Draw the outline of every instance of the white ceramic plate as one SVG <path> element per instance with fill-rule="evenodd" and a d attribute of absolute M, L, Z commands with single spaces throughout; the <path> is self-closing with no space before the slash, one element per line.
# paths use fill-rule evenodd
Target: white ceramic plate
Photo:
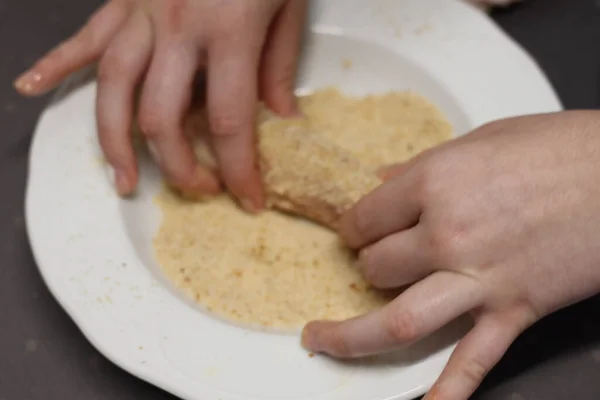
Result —
<path fill-rule="evenodd" d="M 411 348 L 394 355 L 360 363 L 338 363 L 324 357 L 310 358 L 300 346 L 298 336 L 249 331 L 217 320 L 187 303 L 164 279 L 152 256 L 151 239 L 161 219 L 151 200 L 159 186 L 159 174 L 147 160 L 142 160 L 140 196 L 131 201 L 118 200 L 107 180 L 95 137 L 94 105 L 95 83 L 85 79 L 85 73 L 67 83 L 41 118 L 32 145 L 26 205 L 27 225 L 34 254 L 47 285 L 88 339 L 111 361 L 133 374 L 180 397 L 191 400 L 243 400 L 358 399 L 363 400 L 408 399 L 423 394 L 435 380 L 447 360 L 461 330 L 447 329 Z M 412 89 L 425 95 L 445 111 L 459 135 L 492 119 L 523 114 L 554 111 L 562 108 L 549 83 L 532 60 L 481 13 L 464 4 L 449 0 L 322 0 L 313 3 L 309 36 L 299 83 L 300 92 L 335 83 L 348 93 L 363 94 L 382 91 Z M 345 58 L 353 63 L 351 68 L 343 68 Z"/>

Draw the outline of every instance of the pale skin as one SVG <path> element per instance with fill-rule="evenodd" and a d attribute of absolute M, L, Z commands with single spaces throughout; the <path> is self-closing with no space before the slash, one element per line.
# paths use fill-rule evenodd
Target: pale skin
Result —
<path fill-rule="evenodd" d="M 342 322 L 312 322 L 304 328 L 303 343 L 308 349 L 341 358 L 351 358 L 381 353 L 406 346 L 428 335 L 463 314 L 471 314 L 475 326 L 460 342 L 441 376 L 424 400 L 467 400 L 517 337 L 543 316 L 600 293 L 600 111 L 573 111 L 501 120 L 484 126 L 461 138 L 424 153 L 407 163 L 389 169 L 386 183 L 362 199 L 341 221 L 340 234 L 348 245 L 359 250 L 359 262 L 366 278 L 377 288 L 411 286 L 386 307 L 370 314 Z"/>
<path fill-rule="evenodd" d="M 305 326 L 302 341 L 306 348 L 338 358 L 352 358 L 381 353 L 409 345 L 464 314 L 472 315 L 474 326 L 462 340 L 425 400 L 467 400 L 517 337 L 540 318 L 600 292 L 600 111 L 573 111 L 501 120 L 481 127 L 467 135 L 426 152 L 407 163 L 387 169 L 387 181 L 343 216 L 339 233 L 349 246 L 358 250 L 363 274 L 374 286 L 384 288 L 409 287 L 397 299 L 379 311 L 347 321 L 316 321 Z M 256 98 L 262 98 L 283 117 L 297 113 L 292 90 L 305 2 L 301 0 L 275 1 L 182 0 L 112 1 L 108 2 L 77 35 L 44 58 L 15 83 L 18 90 L 25 95 L 38 95 L 52 88 L 72 72 L 93 61 L 100 60 L 97 114 L 100 141 L 107 159 L 117 172 L 117 190 L 124 196 L 134 191 L 137 180 L 137 169 L 129 135 L 135 86 L 142 84 L 139 121 L 144 134 L 155 145 L 159 163 L 167 179 L 183 190 L 214 194 L 224 185 L 251 212 L 262 208 L 263 196 L 254 162 L 252 111 Z M 197 70 L 208 70 L 207 105 L 211 122 L 211 139 L 220 164 L 218 172 L 198 167 L 182 134 L 182 118 L 190 107 L 191 85 Z"/>
<path fill-rule="evenodd" d="M 222 182 L 246 210 L 255 212 L 263 208 L 264 198 L 255 161 L 253 138 L 253 122 L 256 100 L 260 97 L 276 112 L 284 117 L 297 114 L 293 92 L 295 73 L 306 7 L 306 0 L 263 0 L 259 2 L 222 0 L 111 0 L 95 13 L 79 32 L 45 56 L 15 81 L 15 86 L 20 93 L 30 96 L 40 95 L 53 88 L 71 73 L 98 60 L 97 126 L 100 142 L 107 161 L 115 171 L 116 188 L 121 195 L 131 194 L 135 189 L 138 177 L 135 157 L 131 143 L 130 128 L 134 115 L 134 90 L 141 84 L 141 96 L 138 116 L 139 126 L 151 145 L 155 158 L 168 181 L 182 191 L 197 194 L 220 192 Z M 220 167 L 217 172 L 198 166 L 189 144 L 183 137 L 182 121 L 191 104 L 193 82 L 199 71 L 207 72 L 206 105 L 209 111 L 211 143 Z"/>

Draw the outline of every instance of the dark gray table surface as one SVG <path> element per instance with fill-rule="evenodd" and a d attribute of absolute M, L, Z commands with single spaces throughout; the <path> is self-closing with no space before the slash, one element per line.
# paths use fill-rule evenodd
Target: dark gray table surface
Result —
<path fill-rule="evenodd" d="M 0 400 L 131 399 L 175 399 L 169 395 L 135 378 L 111 364 L 86 341 L 72 322 L 53 299 L 41 280 L 30 252 L 24 225 L 23 206 L 29 144 L 38 116 L 49 98 L 25 100 L 18 97 L 11 88 L 12 79 L 46 50 L 72 33 L 102 1 L 96 0 L 0 0 L 0 181 L 3 188 L 0 203 Z M 473 398 L 484 400 L 548 400 L 569 399 L 600 400 L 600 298 L 595 298 L 548 317 L 529 330 L 519 339 Z M 495 19 L 538 60 L 547 73 L 567 108 L 597 108 L 600 104 L 598 75 L 600 71 L 600 0 L 527 0 L 525 5 L 494 14 Z"/>

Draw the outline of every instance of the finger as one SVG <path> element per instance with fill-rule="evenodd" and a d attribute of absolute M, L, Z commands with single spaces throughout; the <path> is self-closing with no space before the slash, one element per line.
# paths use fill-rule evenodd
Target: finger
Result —
<path fill-rule="evenodd" d="M 487 316 L 478 320 L 474 328 L 459 342 L 441 375 L 424 400 L 466 400 L 472 395 L 488 373 L 500 360 L 513 342 L 525 329 L 523 321 L 518 321 L 513 318 L 502 318 L 494 316 Z"/>
<path fill-rule="evenodd" d="M 139 115 L 140 129 L 147 138 L 149 147 L 155 159 L 169 182 L 176 188 L 187 194 L 216 194 L 220 189 L 218 180 L 212 172 L 200 166 L 193 152 L 190 141 L 184 136 L 183 128 L 184 116 L 190 105 L 195 74 L 197 69 L 198 55 L 195 47 L 172 35 L 158 40 L 153 59 L 142 92 Z"/>
<path fill-rule="evenodd" d="M 110 41 L 125 21 L 129 10 L 120 2 L 111 1 L 97 11 L 79 32 L 47 54 L 31 68 L 20 76 L 14 83 L 16 90 L 23 95 L 32 96 L 40 95 L 50 90 L 72 73 L 77 70 L 97 60 L 104 51 Z"/>
<path fill-rule="evenodd" d="M 250 212 L 256 212 L 263 208 L 264 199 L 260 176 L 256 161 L 254 131 L 254 124 L 257 94 L 257 74 L 259 53 L 262 43 L 252 37 L 241 38 L 234 33 L 231 38 L 215 43 L 209 50 L 208 77 L 208 108 L 213 147 L 218 161 L 221 176 L 229 190 L 245 209 Z"/>
<path fill-rule="evenodd" d="M 153 34 L 150 22 L 146 14 L 140 12 L 135 14 L 111 43 L 101 60 L 98 71 L 98 83 L 96 109 L 99 140 L 105 156 L 114 171 L 115 184 L 120 195 L 129 195 L 134 190 L 137 180 L 137 170 L 135 156 L 131 140 L 131 126 L 132 122 L 135 88 L 142 78 L 152 54 L 153 40 Z"/>
<path fill-rule="evenodd" d="M 415 165 L 419 163 L 423 160 L 429 156 L 435 151 L 440 149 L 443 147 L 449 147 L 454 142 L 447 142 L 434 148 L 427 149 L 420 153 L 403 162 L 393 164 L 385 165 L 377 171 L 378 176 L 384 181 L 391 180 L 403 174 L 408 171 Z"/>
<path fill-rule="evenodd" d="M 380 309 L 368 314 L 342 322 L 318 321 L 308 323 L 303 332 L 303 345 L 311 351 L 324 353 L 339 358 L 352 358 L 376 354 L 407 346 L 437 330 L 461 315 L 480 305 L 482 300 L 480 287 L 473 279 L 448 272 L 438 272 L 412 286 L 392 302 Z"/>
<path fill-rule="evenodd" d="M 360 200 L 356 205 L 343 215 L 340 221 L 339 234 L 351 248 L 359 248 L 372 243 L 392 233 L 411 228 L 418 222 L 421 211 L 421 205 L 417 196 L 415 188 L 417 183 L 417 176 L 412 167 L 402 175 L 390 181 L 386 182 L 378 188 Z"/>
<path fill-rule="evenodd" d="M 361 251 L 359 257 L 359 264 L 366 280 L 374 286 L 381 289 L 396 288 L 415 282 L 424 278 L 434 271 L 434 265 L 424 250 L 423 241 L 423 225 L 418 225 L 413 228 L 396 233 L 386 237 Z"/>
<path fill-rule="evenodd" d="M 295 81 L 307 7 L 307 0 L 290 0 L 282 9 L 271 27 L 266 44 L 263 51 L 263 57 L 260 69 L 260 91 L 262 98 L 268 107 L 281 116 L 296 116 L 299 112 L 295 95 L 294 96 Z"/>

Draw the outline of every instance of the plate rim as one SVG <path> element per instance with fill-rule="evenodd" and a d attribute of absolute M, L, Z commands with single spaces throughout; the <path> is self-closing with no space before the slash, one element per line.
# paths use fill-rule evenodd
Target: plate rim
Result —
<path fill-rule="evenodd" d="M 118 367 L 139 378 L 161 389 L 180 397 L 188 398 L 187 393 L 179 388 L 173 387 L 167 382 L 160 379 L 160 373 L 152 373 L 126 357 L 122 356 L 103 341 L 100 334 L 92 329 L 80 312 L 62 292 L 60 287 L 55 285 L 51 277 L 52 263 L 47 261 L 47 256 L 41 248 L 40 243 L 44 238 L 39 236 L 40 232 L 36 227 L 44 222 L 36 219 L 35 212 L 37 198 L 32 195 L 37 184 L 34 165 L 37 165 L 36 150 L 41 133 L 53 114 L 53 106 L 57 104 L 57 101 L 73 82 L 73 81 L 64 84 L 52 98 L 47 108 L 41 113 L 35 128 L 29 152 L 28 162 L 27 183 L 25 193 L 25 218 L 27 234 L 35 263 L 46 286 L 52 295 L 75 324 L 84 337 L 105 357 Z M 523 62 L 529 63 L 531 75 L 536 74 L 537 78 L 545 81 L 546 88 L 553 99 L 548 98 L 549 103 L 555 102 L 556 111 L 564 109 L 551 83 L 542 69 L 527 51 L 498 26 L 491 22 L 490 27 L 502 36 L 506 44 L 519 52 Z M 433 383 L 420 385 L 408 394 L 399 395 L 398 399 L 423 395 Z"/>

